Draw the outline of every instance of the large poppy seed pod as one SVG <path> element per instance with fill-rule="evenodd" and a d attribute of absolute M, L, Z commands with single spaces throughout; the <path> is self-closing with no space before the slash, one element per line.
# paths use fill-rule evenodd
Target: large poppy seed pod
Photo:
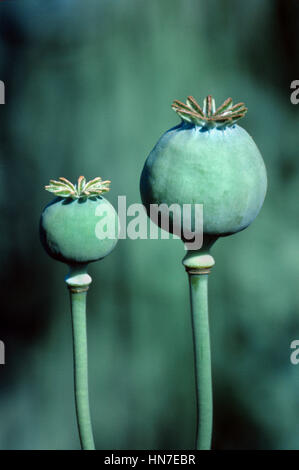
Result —
<path fill-rule="evenodd" d="M 244 116 L 247 110 L 243 103 L 234 105 L 230 97 L 217 109 L 211 96 L 206 97 L 203 108 L 190 95 L 185 104 L 177 100 L 171 106 L 183 120 L 179 125 L 167 131 L 159 140 L 147 158 L 141 176 L 140 188 L 142 200 L 149 214 L 150 204 L 189 204 L 203 204 L 203 227 L 204 239 L 216 240 L 219 236 L 224 236 L 238 232 L 250 225 L 260 211 L 266 194 L 267 182 L 265 166 L 261 155 L 252 137 L 240 126 L 235 123 Z M 173 231 L 173 215 L 170 211 L 170 231 Z M 195 225 L 193 216 L 191 227 L 194 232 Z"/>
<path fill-rule="evenodd" d="M 103 197 L 102 193 L 109 190 L 109 181 L 102 181 L 99 177 L 87 183 L 84 177 L 80 177 L 76 186 L 64 178 L 60 178 L 59 181 L 51 180 L 50 185 L 46 186 L 47 190 L 58 196 L 45 207 L 42 213 L 40 221 L 40 236 L 42 244 L 49 255 L 53 258 L 68 264 L 85 264 L 102 259 L 112 251 L 117 242 L 118 228 L 118 216 L 115 210 L 108 200 Z M 114 227 L 115 237 L 98 238 L 96 234 L 96 226 L 101 216 L 105 217 L 106 224 Z"/>
<path fill-rule="evenodd" d="M 183 264 L 188 274 L 189 282 L 193 334 L 197 408 L 196 449 L 210 449 L 212 433 L 213 411 L 211 362 L 208 305 L 208 275 L 215 262 L 210 253 L 210 248 L 218 237 L 232 234 L 243 230 L 254 220 L 262 206 L 266 194 L 267 180 L 265 166 L 259 150 L 250 135 L 241 127 L 235 123 L 245 115 L 247 110 L 243 103 L 234 105 L 230 97 L 217 109 L 211 96 L 206 97 L 203 108 L 190 95 L 185 103 L 175 100 L 172 107 L 182 119 L 181 124 L 166 132 L 159 140 L 147 159 L 142 172 L 140 184 L 141 197 L 149 215 L 159 226 L 181 237 L 188 250 L 183 260 Z M 203 208 L 203 226 L 197 224 L 198 211 L 194 210 L 185 218 L 184 206 L 195 209 L 195 204 L 201 204 Z M 190 231 L 203 237 L 203 245 L 195 247 L 188 243 L 190 239 Z"/>

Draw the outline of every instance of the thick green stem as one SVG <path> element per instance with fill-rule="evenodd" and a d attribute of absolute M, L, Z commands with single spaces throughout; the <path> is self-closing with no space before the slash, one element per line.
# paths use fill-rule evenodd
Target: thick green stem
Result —
<path fill-rule="evenodd" d="M 77 419 L 79 433 L 82 450 L 95 450 L 93 434 L 90 413 L 88 385 L 88 361 L 87 342 L 86 319 L 86 299 L 88 287 L 91 281 L 85 270 L 80 270 L 71 269 L 71 273 L 66 279 L 70 292 L 71 307 L 73 334 L 74 370 L 74 376 L 75 396 Z"/>
<path fill-rule="evenodd" d="M 197 414 L 196 450 L 208 450 L 211 446 L 212 431 L 213 411 L 212 386 L 211 361 L 209 322 L 208 307 L 208 276 L 210 268 L 214 265 L 214 261 L 208 252 L 200 253 L 188 252 L 183 262 L 188 273 L 189 278 L 191 309 L 193 334 L 194 350 L 195 375 L 196 385 Z"/>
<path fill-rule="evenodd" d="M 210 449 L 212 432 L 212 417 L 213 413 L 212 392 L 211 362 L 210 349 L 210 341 L 207 294 L 208 286 L 208 274 L 202 274 L 198 275 L 192 274 L 189 277 L 192 321 L 194 348 L 195 373 L 196 383 L 197 409 L 197 422 L 196 445 L 196 449 Z"/>

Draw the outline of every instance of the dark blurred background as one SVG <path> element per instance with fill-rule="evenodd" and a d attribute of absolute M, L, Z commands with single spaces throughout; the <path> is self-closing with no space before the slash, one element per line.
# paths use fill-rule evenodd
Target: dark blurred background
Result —
<path fill-rule="evenodd" d="M 215 408 L 213 448 L 220 449 L 299 449 L 299 366 L 290 365 L 290 341 L 299 338 L 299 227 L 298 204 L 299 173 L 298 138 L 299 107 L 290 103 L 290 82 L 299 78 L 298 24 L 299 6 L 298 0 L 150 0 L 72 0 L 26 1 L 0 2 L 0 78 L 6 85 L 6 104 L 1 106 L 0 147 L 0 221 L 1 293 L 0 338 L 6 345 L 6 365 L 0 367 L 0 449 L 79 449 L 73 395 L 71 326 L 68 293 L 63 280 L 67 267 L 48 258 L 38 239 L 38 222 L 42 208 L 52 197 L 42 189 L 49 179 L 64 176 L 74 181 L 81 173 L 90 178 L 98 175 L 112 180 L 112 190 L 107 197 L 116 207 L 118 195 L 126 195 L 128 204 L 139 201 L 139 176 L 148 153 L 165 130 L 179 123 L 170 106 L 173 99 L 184 100 L 189 93 L 201 100 L 209 93 L 221 102 L 229 96 L 248 105 L 249 112 L 241 124 L 254 138 L 264 157 L 270 183 L 264 207 L 254 224 L 244 232 L 218 241 L 212 251 L 217 263 L 210 276 L 210 309 Z M 193 449 L 195 428 L 195 397 L 192 346 L 187 277 L 180 263 L 185 251 L 179 240 L 122 240 L 107 259 L 90 267 L 93 282 L 88 300 L 91 405 L 97 449 Z"/>

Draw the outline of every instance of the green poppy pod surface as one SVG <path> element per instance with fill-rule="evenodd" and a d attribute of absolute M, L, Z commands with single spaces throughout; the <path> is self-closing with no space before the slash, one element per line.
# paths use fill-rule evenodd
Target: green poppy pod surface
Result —
<path fill-rule="evenodd" d="M 50 202 L 43 210 L 40 221 L 40 236 L 42 244 L 49 255 L 53 258 L 68 264 L 73 264 L 80 263 L 84 264 L 102 259 L 110 253 L 117 243 L 118 231 L 118 216 L 115 210 L 108 200 L 101 196 L 97 196 L 86 198 L 63 198 L 59 197 Z"/>
<path fill-rule="evenodd" d="M 262 157 L 255 143 L 249 134 L 241 127 L 237 125 L 218 127 L 205 127 L 183 121 L 180 125 L 166 132 L 159 140 L 145 162 L 141 177 L 140 188 L 142 200 L 149 214 L 151 204 L 165 204 L 169 206 L 176 203 L 181 207 L 185 204 L 203 204 L 203 234 L 216 237 L 228 235 L 243 230 L 254 220 L 261 208 L 265 197 L 267 185 L 267 179 L 265 167 Z M 191 221 L 191 231 L 195 230 L 194 217 Z M 170 211 L 169 218 L 173 217 Z"/>

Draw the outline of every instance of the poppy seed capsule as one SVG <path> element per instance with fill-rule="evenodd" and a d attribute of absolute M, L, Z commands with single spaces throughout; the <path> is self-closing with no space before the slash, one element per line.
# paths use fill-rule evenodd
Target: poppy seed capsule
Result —
<path fill-rule="evenodd" d="M 233 106 L 231 98 L 227 99 L 216 111 L 214 100 L 209 95 L 204 101 L 204 107 L 200 107 L 193 97 L 188 97 L 186 104 L 176 100 L 172 107 L 182 119 L 181 124 L 167 131 L 159 140 L 147 158 L 142 172 L 140 184 L 141 198 L 150 216 L 150 204 L 166 204 L 170 206 L 175 203 L 182 207 L 185 204 L 203 204 L 203 228 L 204 240 L 214 239 L 241 231 L 251 224 L 261 209 L 267 189 L 267 179 L 265 166 L 261 155 L 252 137 L 241 127 L 235 123 L 243 117 L 247 110 L 242 102 Z M 173 213 L 169 212 L 170 232 L 173 231 Z M 191 230 L 195 232 L 194 214 L 191 218 Z"/>
<path fill-rule="evenodd" d="M 96 178 L 87 184 L 84 177 L 79 177 L 78 185 L 74 185 L 64 178 L 60 178 L 60 181 L 51 180 L 47 190 L 58 196 L 47 205 L 42 212 L 40 222 L 40 236 L 42 244 L 49 255 L 53 258 L 70 265 L 79 264 L 85 264 L 102 259 L 110 253 L 117 243 L 118 225 L 118 216 L 112 205 L 101 194 L 109 190 L 109 181 L 102 181 L 101 178 Z M 105 217 L 105 221 L 110 227 L 114 227 L 114 237 L 109 236 L 101 238 L 96 234 L 96 226 L 101 217 Z"/>

